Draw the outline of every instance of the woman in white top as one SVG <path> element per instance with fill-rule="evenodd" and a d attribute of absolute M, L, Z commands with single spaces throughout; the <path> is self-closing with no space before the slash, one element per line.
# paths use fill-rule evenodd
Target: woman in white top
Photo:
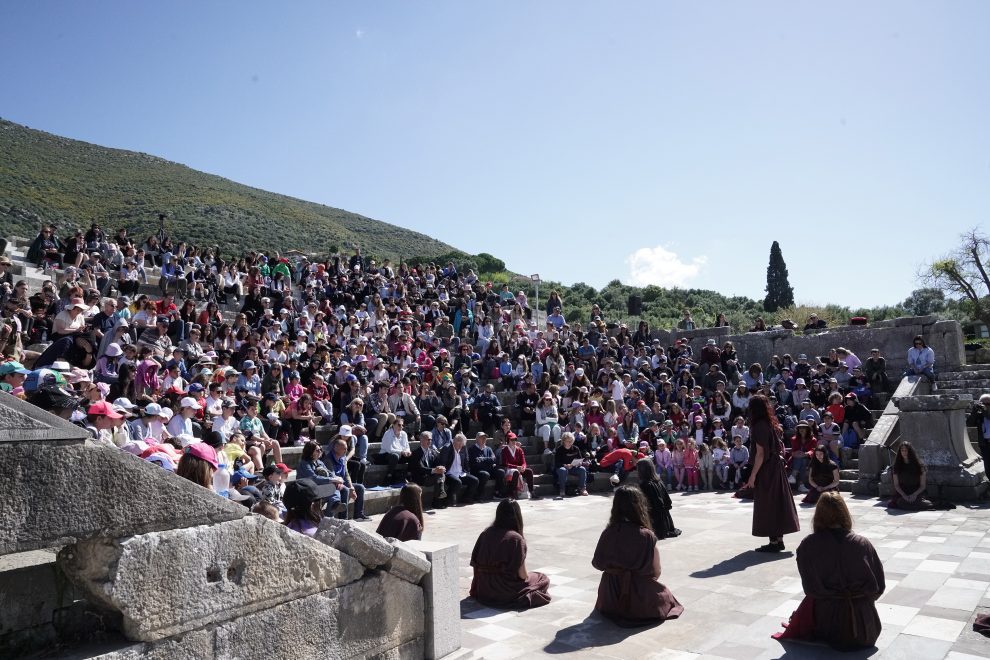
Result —
<path fill-rule="evenodd" d="M 380 451 L 375 457 L 375 464 L 388 466 L 388 471 L 384 484 L 393 484 L 399 471 L 404 476 L 412 453 L 406 433 L 403 429 L 405 423 L 401 417 L 396 417 L 395 421 L 383 434 Z"/>

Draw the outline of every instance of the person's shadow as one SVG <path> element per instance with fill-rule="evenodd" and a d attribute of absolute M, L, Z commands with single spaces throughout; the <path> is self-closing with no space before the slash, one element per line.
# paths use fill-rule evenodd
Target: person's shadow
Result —
<path fill-rule="evenodd" d="M 733 557 L 723 560 L 709 568 L 693 572 L 690 576 L 696 578 L 707 578 L 721 576 L 743 571 L 750 567 L 783 559 L 793 558 L 793 553 L 789 551 L 774 553 L 762 553 L 752 550 L 743 552 Z"/>
<path fill-rule="evenodd" d="M 784 649 L 784 653 L 778 656 L 774 660 L 864 660 L 878 653 L 879 649 L 875 646 L 863 649 L 857 649 L 850 651 L 838 651 L 822 643 L 810 643 L 793 640 L 782 639 L 778 640 Z"/>
<path fill-rule="evenodd" d="M 557 630 L 554 639 L 543 648 L 544 652 L 548 654 L 561 654 L 572 653 L 576 650 L 608 646 L 620 643 L 627 638 L 640 632 L 658 627 L 662 622 L 657 622 L 644 626 L 632 628 L 623 628 L 611 622 L 596 611 L 592 611 L 583 621 Z"/>

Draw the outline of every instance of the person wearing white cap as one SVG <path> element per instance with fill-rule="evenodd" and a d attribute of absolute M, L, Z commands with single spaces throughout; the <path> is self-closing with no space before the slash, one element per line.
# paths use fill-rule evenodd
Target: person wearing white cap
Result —
<path fill-rule="evenodd" d="M 201 405 L 195 398 L 187 396 L 181 399 L 179 405 L 179 414 L 173 416 L 166 426 L 168 433 L 173 437 L 179 439 L 183 447 L 198 441 L 194 433 L 193 421 L 198 411 L 202 409 Z"/>
<path fill-rule="evenodd" d="M 144 409 L 140 411 L 140 417 L 131 422 L 132 429 L 131 436 L 144 441 L 150 440 L 155 443 L 159 443 L 168 435 L 164 425 L 168 418 L 159 404 L 151 402 L 145 405 Z"/>
<path fill-rule="evenodd" d="M 105 353 L 98 359 L 94 368 L 94 377 L 96 382 L 100 382 L 110 384 L 117 382 L 118 378 L 118 359 L 123 353 L 119 344 L 115 343 L 109 344 Z"/>

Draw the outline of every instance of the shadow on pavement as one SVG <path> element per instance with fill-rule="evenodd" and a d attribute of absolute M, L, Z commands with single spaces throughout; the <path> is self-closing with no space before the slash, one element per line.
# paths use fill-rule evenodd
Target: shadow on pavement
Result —
<path fill-rule="evenodd" d="M 726 559 L 707 569 L 693 572 L 690 576 L 696 578 L 705 578 L 721 576 L 743 571 L 749 567 L 780 560 L 793 558 L 793 552 L 788 551 L 776 553 L 761 553 L 751 550 L 739 554 L 734 557 Z"/>

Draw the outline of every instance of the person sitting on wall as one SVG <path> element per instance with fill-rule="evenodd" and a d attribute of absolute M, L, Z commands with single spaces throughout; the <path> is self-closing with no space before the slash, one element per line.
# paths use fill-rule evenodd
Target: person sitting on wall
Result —
<path fill-rule="evenodd" d="M 922 376 L 930 382 L 934 392 L 935 386 L 935 376 L 934 372 L 935 354 L 933 350 L 926 343 L 922 335 L 916 335 L 913 340 L 913 346 L 908 350 L 907 357 L 907 369 L 904 373 L 904 376 Z"/>

